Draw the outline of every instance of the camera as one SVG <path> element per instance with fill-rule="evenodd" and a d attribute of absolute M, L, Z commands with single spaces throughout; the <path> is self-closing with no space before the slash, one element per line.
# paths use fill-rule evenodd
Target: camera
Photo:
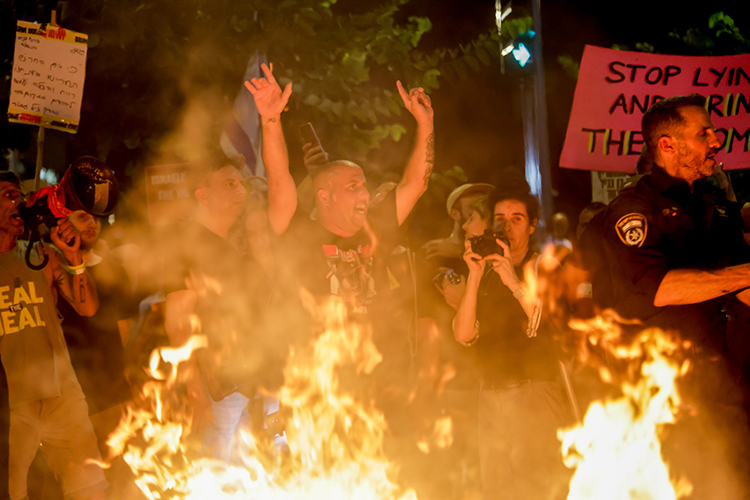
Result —
<path fill-rule="evenodd" d="M 498 244 L 496 240 L 499 240 L 510 246 L 509 240 L 504 230 L 495 231 L 488 229 L 482 234 L 469 239 L 472 251 L 482 257 L 485 257 L 492 254 L 505 255 L 502 247 Z"/>

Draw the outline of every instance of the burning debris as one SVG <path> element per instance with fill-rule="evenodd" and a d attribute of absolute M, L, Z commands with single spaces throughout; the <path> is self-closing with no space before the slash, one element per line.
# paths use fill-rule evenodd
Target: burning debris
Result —
<path fill-rule="evenodd" d="M 621 384 L 622 397 L 602 401 L 596 401 L 590 405 L 582 423 L 573 428 L 559 432 L 565 465 L 576 470 L 570 484 L 569 500 L 623 500 L 628 499 L 651 500 L 672 500 L 689 496 L 693 488 L 686 479 L 672 476 L 662 456 L 662 440 L 669 425 L 674 423 L 680 410 L 681 401 L 675 381 L 689 369 L 689 362 L 684 360 L 683 351 L 687 346 L 676 336 L 654 328 L 643 330 L 628 341 L 615 323 L 600 317 L 590 322 L 580 322 L 572 326 L 587 333 L 591 344 L 600 346 L 615 359 L 622 381 L 603 366 L 600 371 L 604 380 Z"/>
<path fill-rule="evenodd" d="M 369 330 L 347 322 L 343 303 L 331 301 L 324 307 L 325 329 L 312 343 L 291 353 L 285 371 L 285 384 L 278 397 L 285 411 L 284 430 L 289 448 L 281 451 L 269 439 L 241 430 L 240 464 L 232 464 L 200 457 L 189 433 L 190 419 L 179 399 L 177 366 L 188 359 L 194 350 L 205 346 L 205 339 L 195 335 L 183 349 L 161 348 L 153 353 L 148 371 L 153 379 L 143 387 L 143 405 L 129 407 L 117 430 L 108 441 L 113 456 L 121 455 L 131 468 L 141 491 L 148 499 L 304 498 L 415 499 L 413 491 L 401 492 L 387 477 L 391 468 L 382 451 L 382 440 L 386 425 L 382 414 L 370 404 L 364 403 L 355 394 L 342 388 L 342 373 L 367 374 L 380 362 L 380 356 L 372 343 Z"/>

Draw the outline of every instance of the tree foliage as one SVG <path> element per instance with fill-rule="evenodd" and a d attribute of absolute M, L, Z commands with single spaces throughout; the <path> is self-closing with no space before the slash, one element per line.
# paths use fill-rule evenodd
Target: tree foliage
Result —
<path fill-rule="evenodd" d="M 433 27 L 428 17 L 404 17 L 399 10 L 409 0 L 385 0 L 376 7 L 363 13 L 350 13 L 336 5 L 336 0 L 131 0 L 70 0 L 59 21 L 64 27 L 89 34 L 87 77 L 80 131 L 75 139 L 80 149 L 94 148 L 113 165 L 129 161 L 133 167 L 163 153 L 165 139 L 177 129 L 191 139 L 186 143 L 197 148 L 198 142 L 215 138 L 238 91 L 249 57 L 257 52 L 272 60 L 279 83 L 294 82 L 294 95 L 290 105 L 294 119 L 286 121 L 288 137 L 296 132 L 296 125 L 308 120 L 324 127 L 326 136 L 334 137 L 346 155 L 361 157 L 387 139 L 399 141 L 409 123 L 394 84 L 398 78 L 407 86 L 423 86 L 428 93 L 444 82 L 464 78 L 499 58 L 498 35 L 489 30 L 467 44 L 427 51 L 420 48 L 420 40 Z M 2 0 L 2 12 L 13 14 L 6 18 L 4 29 L 34 12 L 32 0 Z M 3 73 L 9 74 L 13 43 L 3 45 Z M 192 123 L 201 133 L 184 128 Z M 49 11 L 42 14 L 42 21 L 49 19 Z"/>

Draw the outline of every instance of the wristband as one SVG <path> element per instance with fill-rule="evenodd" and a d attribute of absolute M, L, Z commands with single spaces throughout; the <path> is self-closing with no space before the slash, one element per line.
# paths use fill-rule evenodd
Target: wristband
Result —
<path fill-rule="evenodd" d="M 86 267 L 84 263 L 79 264 L 81 265 L 73 266 L 63 266 L 66 270 L 68 272 L 71 274 L 76 275 L 80 275 L 85 273 L 86 269 Z"/>
<path fill-rule="evenodd" d="M 515 298 L 518 299 L 524 295 L 524 291 L 523 291 L 522 287 L 518 286 L 520 287 L 515 291 L 512 293 Z"/>

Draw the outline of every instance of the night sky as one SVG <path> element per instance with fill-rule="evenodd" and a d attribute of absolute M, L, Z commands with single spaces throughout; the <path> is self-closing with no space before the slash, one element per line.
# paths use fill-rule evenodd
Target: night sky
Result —
<path fill-rule="evenodd" d="M 614 44 L 629 46 L 633 51 L 637 42 L 649 42 L 659 51 L 666 53 L 675 45 L 668 35 L 673 31 L 684 33 L 689 27 L 707 29 L 710 15 L 721 10 L 732 17 L 740 28 L 746 30 L 747 2 L 739 1 L 706 2 L 700 4 L 672 1 L 603 2 L 599 0 L 542 0 L 542 28 L 548 114 L 548 131 L 556 210 L 564 210 L 573 220 L 590 199 L 590 172 L 557 168 L 573 98 L 575 82 L 557 61 L 558 56 L 569 56 L 579 62 L 586 44 L 610 47 Z M 436 121 L 437 169 L 459 165 L 465 169 L 472 181 L 499 181 L 494 174 L 503 166 L 522 166 L 524 162 L 518 83 L 512 75 L 500 73 L 499 66 L 482 71 L 481 75 L 455 85 L 445 85 L 435 93 Z M 433 23 L 433 30 L 423 39 L 426 47 L 470 42 L 471 38 L 494 26 L 494 2 L 487 0 L 412 0 L 404 13 L 429 16 Z M 532 12 L 530 2 L 514 2 L 514 16 Z"/>

